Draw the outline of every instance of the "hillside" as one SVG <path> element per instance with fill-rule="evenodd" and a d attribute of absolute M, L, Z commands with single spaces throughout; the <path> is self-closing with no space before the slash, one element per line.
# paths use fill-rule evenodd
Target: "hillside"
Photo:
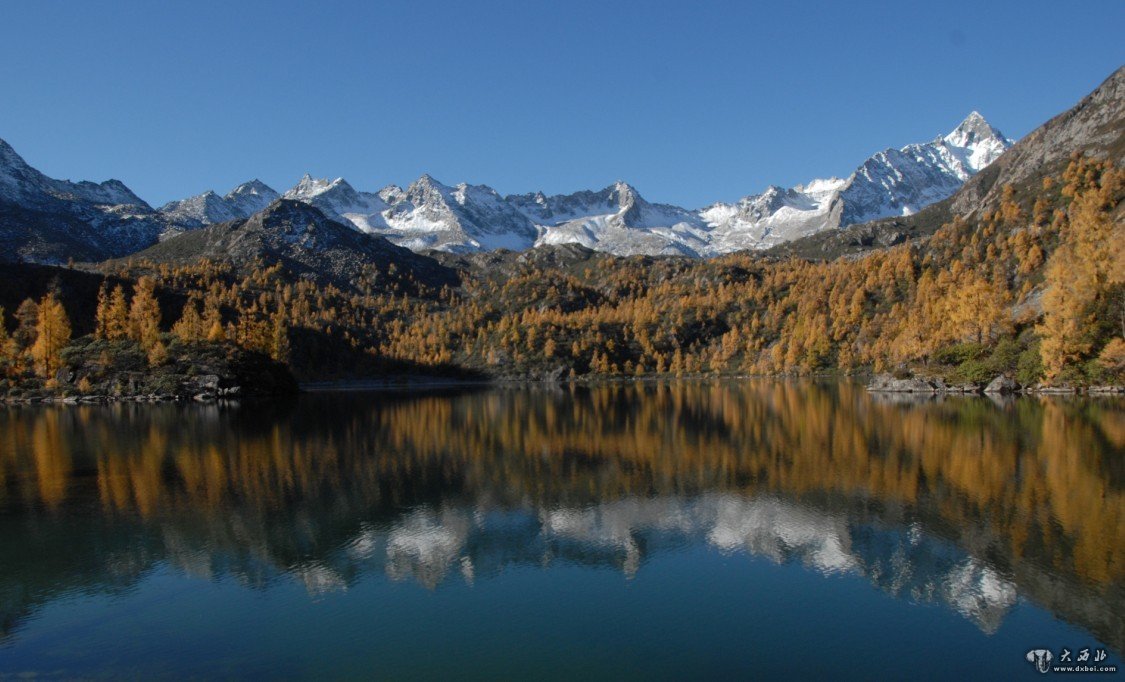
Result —
<path fill-rule="evenodd" d="M 328 218 L 319 210 L 305 203 L 281 199 L 249 218 L 211 225 L 174 236 L 129 257 L 129 261 L 173 265 L 189 264 L 204 260 L 233 264 L 238 269 L 249 269 L 260 263 L 279 264 L 292 276 L 348 288 L 360 287 L 362 281 L 390 278 L 401 283 L 409 282 L 433 288 L 457 284 L 456 274 L 430 258 L 392 244 L 383 238 L 361 233 Z"/>
<path fill-rule="evenodd" d="M 955 216 L 970 217 L 998 209 L 1003 199 L 1004 188 L 1010 186 L 1013 191 L 1012 199 L 1031 212 L 1043 178 L 1061 175 L 1073 154 L 1108 160 L 1121 167 L 1125 162 L 1125 65 L 1071 109 L 1053 118 L 1019 141 L 990 165 L 971 178 L 953 195 L 910 216 L 882 219 L 838 231 L 827 231 L 773 247 L 768 254 L 817 259 L 828 259 L 914 240 L 930 235 Z"/>
<path fill-rule="evenodd" d="M 134 285 L 124 287 L 118 309 L 140 306 L 150 326 L 121 332 L 146 349 L 155 368 L 163 365 L 165 345 L 224 342 L 286 362 L 302 380 L 432 375 L 463 378 L 544 379 L 891 371 L 901 377 L 939 378 L 973 392 L 1001 374 L 1027 387 L 1068 388 L 1125 383 L 1125 166 L 1120 164 L 1125 117 L 1120 69 L 1095 92 L 1021 141 L 949 199 L 908 218 L 890 219 L 815 236 L 765 253 L 748 251 L 710 259 L 642 254 L 622 258 L 568 242 L 529 250 L 418 254 L 342 224 L 305 202 L 281 199 L 253 217 L 212 225 L 169 238 L 129 259 L 110 261 L 100 269 Z M 6 352 L 9 371 L 32 372 L 34 326 L 26 314 Z M 588 203 L 619 202 L 643 220 L 647 212 L 664 210 L 642 202 L 623 184 L 604 197 L 588 196 Z M 85 319 L 74 326 L 105 330 L 106 307 L 98 305 L 96 325 Z M 166 303 L 156 315 L 146 297 Z"/>

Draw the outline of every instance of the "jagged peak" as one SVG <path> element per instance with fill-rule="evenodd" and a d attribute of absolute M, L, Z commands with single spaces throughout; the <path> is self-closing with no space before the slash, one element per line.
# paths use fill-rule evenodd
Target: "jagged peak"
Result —
<path fill-rule="evenodd" d="M 974 110 L 952 131 L 943 137 L 944 141 L 954 146 L 963 147 L 979 142 L 992 139 L 1004 143 L 1009 142 L 999 130 L 993 127 L 978 111 Z"/>
<path fill-rule="evenodd" d="M 622 196 L 626 196 L 635 198 L 639 198 L 639 193 L 634 186 L 622 180 L 617 180 L 610 189 L 618 194 Z"/>
<path fill-rule="evenodd" d="M 17 166 L 28 167 L 26 161 L 17 153 L 13 147 L 4 140 L 0 138 L 0 165 L 7 166 Z"/>
<path fill-rule="evenodd" d="M 427 188 L 441 190 L 453 189 L 438 180 L 428 173 L 423 173 L 415 182 L 411 184 L 411 188 L 417 187 L 420 188 Z"/>
<path fill-rule="evenodd" d="M 273 201 L 254 217 L 262 221 L 268 220 L 272 218 L 285 217 L 296 215 L 306 216 L 318 220 L 328 220 L 319 209 L 305 202 L 282 197 Z"/>
<path fill-rule="evenodd" d="M 352 190 L 351 186 L 341 177 L 330 180 L 326 178 L 315 178 L 306 172 L 295 187 L 285 193 L 284 197 L 290 199 L 309 199 L 315 197 L 331 190 L 341 188 L 347 190 Z"/>
<path fill-rule="evenodd" d="M 623 208 L 627 208 L 642 199 L 635 188 L 626 182 L 618 179 L 614 184 L 608 186 L 598 193 L 605 196 L 610 202 L 614 202 Z"/>
<path fill-rule="evenodd" d="M 392 183 L 387 185 L 378 191 L 377 194 L 385 203 L 390 203 L 404 194 L 404 188 Z"/>
<path fill-rule="evenodd" d="M 469 191 L 483 193 L 496 198 L 503 198 L 495 189 L 488 185 L 484 184 L 472 184 L 465 182 L 461 182 L 453 188 L 458 193 L 465 193 Z"/>
<path fill-rule="evenodd" d="M 227 196 L 246 193 L 267 194 L 276 194 L 275 190 L 260 180 L 255 178 L 238 185 L 229 192 Z"/>

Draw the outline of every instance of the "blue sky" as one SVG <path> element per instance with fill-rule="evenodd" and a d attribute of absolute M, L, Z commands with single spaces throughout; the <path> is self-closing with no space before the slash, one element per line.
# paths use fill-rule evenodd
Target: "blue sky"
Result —
<path fill-rule="evenodd" d="M 1125 61 L 1125 3 L 1120 0 L 910 3 L 802 2 L 443 2 L 33 2 L 0 0 L 0 135 L 32 164 L 54 177 L 101 180 L 115 176 L 153 205 L 212 188 L 221 192 L 255 176 L 282 191 L 304 174 L 345 178 L 360 190 L 407 183 L 426 171 L 446 183 L 488 183 L 502 193 L 566 192 L 628 180 L 648 199 L 696 207 L 826 175 L 845 175 L 874 150 L 934 138 L 976 108 L 1008 136 L 1021 136 L 1076 102 Z"/>

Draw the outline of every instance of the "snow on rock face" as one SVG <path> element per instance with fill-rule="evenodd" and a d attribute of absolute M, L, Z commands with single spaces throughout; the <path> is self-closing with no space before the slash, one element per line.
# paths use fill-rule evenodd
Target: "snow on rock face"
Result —
<path fill-rule="evenodd" d="M 193 228 L 248 217 L 260 211 L 279 197 L 278 193 L 260 181 L 256 179 L 243 183 L 224 196 L 220 196 L 211 190 L 187 199 L 170 202 L 161 207 L 160 211 L 175 225 L 182 228 Z"/>
<path fill-rule="evenodd" d="M 974 173 L 978 172 L 996 160 L 1014 141 L 1004 137 L 1001 132 L 992 126 L 978 112 L 973 111 L 956 129 L 943 138 L 946 147 L 958 155 L 964 165 Z"/>
<path fill-rule="evenodd" d="M 318 208 L 329 217 L 340 222 L 351 223 L 362 232 L 377 233 L 385 226 L 380 214 L 387 208 L 385 202 L 376 194 L 357 191 L 341 177 L 334 180 L 316 179 L 306 174 L 295 187 L 284 193 L 284 198 L 303 202 Z"/>
<path fill-rule="evenodd" d="M 827 230 L 887 217 L 911 214 L 954 193 L 965 181 L 999 157 L 1012 143 L 975 111 L 950 133 L 925 143 L 881 151 L 865 161 L 847 178 L 818 179 L 792 188 L 772 187 L 731 204 L 717 203 L 696 211 L 647 201 L 631 186 L 621 181 L 601 190 L 549 196 L 541 192 L 503 197 L 489 186 L 462 184 L 450 188 L 425 174 L 405 189 L 392 185 L 377 192 L 358 191 L 342 178 L 319 179 L 306 175 L 282 196 L 317 208 L 328 217 L 414 250 L 436 249 L 455 252 L 501 249 L 522 250 L 538 245 L 574 243 L 620 255 L 681 255 L 705 257 L 745 249 L 760 249 Z M 255 179 L 222 196 L 210 191 L 153 210 L 119 181 L 77 182 L 50 179 L 30 166 L 0 139 L 0 200 L 34 211 L 66 215 L 68 219 L 85 224 L 74 237 L 82 254 L 113 256 L 131 253 L 175 232 L 245 218 L 258 213 L 280 197 L 277 192 Z M 35 242 L 31 217 L 18 227 L 17 241 Z"/>
<path fill-rule="evenodd" d="M 12 253 L 0 255 L 4 258 L 51 263 L 64 262 L 70 257 L 82 260 L 93 260 L 129 254 L 154 243 L 169 227 L 166 219 L 116 179 L 98 183 L 86 181 L 75 182 L 50 178 L 32 167 L 5 141 L 0 140 L 0 203 L 9 207 L 7 218 L 0 224 L 0 237 L 11 245 Z M 41 234 L 44 224 L 48 224 L 53 235 L 46 243 Z"/>
<path fill-rule="evenodd" d="M 634 254 L 711 256 L 743 249 L 763 249 L 825 230 L 898 215 L 909 215 L 954 193 L 967 179 L 999 157 L 1013 143 L 973 111 L 954 131 L 931 142 L 882 151 L 869 158 L 849 178 L 816 179 L 789 189 L 771 185 L 762 194 L 748 196 L 733 204 L 718 203 L 696 211 L 646 202 L 630 185 L 620 182 L 599 192 L 582 191 L 567 195 L 547 196 L 540 192 L 505 198 L 535 224 L 541 233 L 536 245 L 574 243 L 620 255 Z"/>
<path fill-rule="evenodd" d="M 349 222 L 361 231 L 383 236 L 395 243 L 415 250 L 436 249 L 456 252 L 506 248 L 516 250 L 529 248 L 535 241 L 537 230 L 527 218 L 487 186 L 462 184 L 455 187 L 444 185 L 428 175 L 424 175 L 405 189 L 390 185 L 377 193 L 357 192 L 341 178 L 333 181 L 311 179 L 308 175 L 284 196 L 318 207 L 331 217 Z"/>
<path fill-rule="evenodd" d="M 247 217 L 262 210 L 281 196 L 277 192 L 259 180 L 254 179 L 235 188 L 224 197 L 229 206 L 241 217 Z"/>
<path fill-rule="evenodd" d="M 671 205 L 649 203 L 630 185 L 620 181 L 598 192 L 587 191 L 549 197 L 539 193 L 506 197 L 507 201 L 536 224 L 541 234 L 535 245 L 577 243 L 598 250 L 624 255 L 706 255 L 708 239 L 704 223 L 697 213 Z"/>
<path fill-rule="evenodd" d="M 151 207 L 138 197 L 121 182 L 113 179 L 100 183 L 85 181 L 76 182 L 52 179 L 32 167 L 5 141 L 0 140 L 0 199 L 28 204 L 50 204 L 56 201 L 76 202 L 105 206 L 132 206 L 151 212 Z"/>
<path fill-rule="evenodd" d="M 974 111 L 949 134 L 929 142 L 881 151 L 868 159 L 847 179 L 815 180 L 787 191 L 773 186 L 761 195 L 747 197 L 734 204 L 715 204 L 700 213 L 712 231 L 713 253 L 720 253 L 749 248 L 764 248 L 826 230 L 841 228 L 876 219 L 912 214 L 953 194 L 970 177 L 991 163 L 1013 144 L 979 114 Z"/>

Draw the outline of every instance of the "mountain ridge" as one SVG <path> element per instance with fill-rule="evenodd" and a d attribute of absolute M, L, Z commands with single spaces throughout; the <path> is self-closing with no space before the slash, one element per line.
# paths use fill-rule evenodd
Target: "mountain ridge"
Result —
<path fill-rule="evenodd" d="M 382 237 L 362 233 L 327 216 L 319 209 L 303 202 L 281 198 L 249 217 L 209 225 L 173 236 L 130 256 L 130 260 L 172 264 L 189 264 L 204 259 L 246 267 L 257 262 L 281 263 L 293 275 L 351 288 L 370 275 L 386 280 L 409 280 L 437 288 L 444 285 L 455 285 L 457 280 L 452 272 L 432 259 L 392 244 Z"/>
<path fill-rule="evenodd" d="M 60 262 L 68 258 L 91 260 L 120 257 L 185 231 L 250 217 L 281 197 L 317 207 L 327 218 L 416 251 L 436 250 L 457 253 L 503 249 L 520 251 L 539 246 L 573 243 L 617 255 L 676 255 L 708 257 L 745 249 L 763 249 L 806 236 L 891 216 L 911 214 L 947 197 L 1001 154 L 1012 143 L 974 110 L 952 131 L 929 142 L 886 149 L 871 156 L 848 178 L 816 179 L 788 189 L 774 185 L 732 204 L 716 203 L 697 210 L 647 201 L 633 186 L 621 181 L 600 190 L 581 190 L 569 194 L 547 195 L 541 192 L 502 196 L 488 185 L 445 185 L 426 173 L 405 188 L 391 184 L 375 192 L 358 190 L 342 178 L 318 179 L 307 174 L 282 194 L 256 179 L 241 184 L 222 196 L 212 190 L 153 209 L 118 180 L 99 183 L 52 180 L 30 166 L 8 145 L 0 140 L 0 202 L 10 204 L 0 215 L 0 243 L 13 244 L 17 260 Z"/>

